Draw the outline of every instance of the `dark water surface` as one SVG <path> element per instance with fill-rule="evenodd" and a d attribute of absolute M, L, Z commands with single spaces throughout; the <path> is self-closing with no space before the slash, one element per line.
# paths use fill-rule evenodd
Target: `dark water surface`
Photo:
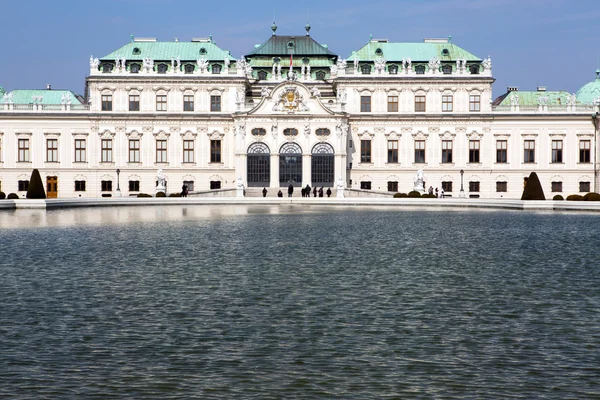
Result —
<path fill-rule="evenodd" d="M 428 210 L 346 209 L 178 206 L 47 211 L 0 212 L 0 395 L 34 399 L 75 398 L 251 398 L 284 399 L 432 398 L 454 399 L 475 398 L 600 398 L 600 214 Z"/>

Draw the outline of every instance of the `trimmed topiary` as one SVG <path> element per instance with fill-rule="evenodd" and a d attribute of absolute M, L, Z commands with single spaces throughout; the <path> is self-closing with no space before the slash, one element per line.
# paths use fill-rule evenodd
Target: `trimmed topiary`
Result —
<path fill-rule="evenodd" d="M 181 193 L 172 193 L 167 197 L 181 197 Z"/>
<path fill-rule="evenodd" d="M 561 195 L 555 195 L 553 198 L 553 200 L 562 200 L 560 201 L 564 200 L 563 196 Z"/>
<path fill-rule="evenodd" d="M 0 191 L 0 200 L 5 199 L 6 199 L 6 195 L 5 193 Z"/>
<path fill-rule="evenodd" d="M 421 193 L 417 191 L 413 191 L 409 192 L 407 197 L 414 198 L 419 198 L 421 197 Z"/>
<path fill-rule="evenodd" d="M 139 198 L 151 198 L 152 196 L 148 194 L 144 193 L 140 193 L 136 196 Z"/>
<path fill-rule="evenodd" d="M 532 172 L 529 177 L 526 184 L 522 195 L 521 200 L 545 200 L 544 192 L 538 177 L 536 173 Z"/>
<path fill-rule="evenodd" d="M 573 195 L 571 195 L 567 196 L 566 200 L 569 201 L 583 201 L 583 196 L 575 194 Z"/>
<path fill-rule="evenodd" d="M 422 198 L 438 198 L 433 194 L 425 194 L 420 197 Z"/>
<path fill-rule="evenodd" d="M 600 194 L 594 192 L 590 192 L 583 196 L 583 200 L 586 201 L 600 201 Z"/>
<path fill-rule="evenodd" d="M 7 197 L 7 199 L 11 200 L 15 200 L 20 198 L 19 197 L 18 195 L 14 193 L 10 193 Z"/>
<path fill-rule="evenodd" d="M 159 198 L 157 197 L 166 197 L 166 194 L 163 192 L 157 192 L 155 196 L 155 197 Z"/>
<path fill-rule="evenodd" d="M 402 194 L 398 193 L 395 193 L 393 196 L 393 198 L 400 198 L 401 196 L 400 195 Z"/>
<path fill-rule="evenodd" d="M 34 169 L 32 172 L 26 196 L 26 198 L 31 199 L 45 199 L 46 195 L 43 183 L 38 169 Z"/>

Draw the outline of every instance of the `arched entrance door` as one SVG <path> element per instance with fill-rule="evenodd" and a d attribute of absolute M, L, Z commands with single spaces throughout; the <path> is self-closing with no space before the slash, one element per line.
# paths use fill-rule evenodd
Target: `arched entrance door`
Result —
<path fill-rule="evenodd" d="M 313 147 L 311 163 L 311 182 L 314 187 L 322 186 L 327 187 L 332 187 L 334 182 L 334 149 L 329 143 L 319 143 Z"/>
<path fill-rule="evenodd" d="M 248 187 L 269 187 L 270 183 L 270 149 L 266 144 L 259 142 L 251 144 L 247 152 L 247 179 Z"/>
<path fill-rule="evenodd" d="M 279 165 L 279 174 L 280 186 L 287 186 L 291 183 L 293 186 L 300 187 L 302 186 L 302 151 L 299 145 L 295 143 L 286 143 L 280 148 Z"/>

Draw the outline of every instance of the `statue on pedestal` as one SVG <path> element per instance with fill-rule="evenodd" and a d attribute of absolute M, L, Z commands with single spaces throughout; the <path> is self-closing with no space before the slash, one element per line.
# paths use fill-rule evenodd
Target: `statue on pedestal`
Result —
<path fill-rule="evenodd" d="M 161 167 L 157 172 L 157 180 L 156 193 L 161 192 L 166 192 L 166 177 Z"/>
<path fill-rule="evenodd" d="M 425 191 L 424 184 L 424 177 L 423 170 L 419 169 L 414 179 L 414 186 L 413 190 L 416 191 L 420 192 L 422 195 Z"/>

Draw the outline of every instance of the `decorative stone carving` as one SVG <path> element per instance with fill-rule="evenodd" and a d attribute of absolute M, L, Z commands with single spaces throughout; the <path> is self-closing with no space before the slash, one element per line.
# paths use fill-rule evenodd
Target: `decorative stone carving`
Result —
<path fill-rule="evenodd" d="M 61 97 L 61 104 L 66 105 L 71 105 L 71 97 L 69 93 L 63 93 Z"/>
<path fill-rule="evenodd" d="M 488 58 L 484 59 L 482 63 L 485 72 L 486 71 L 491 71 L 492 67 L 492 63 L 491 58 L 489 55 Z"/>
<path fill-rule="evenodd" d="M 383 74 L 385 71 L 386 59 L 382 57 L 378 57 L 375 61 L 375 70 L 376 74 Z"/>
<path fill-rule="evenodd" d="M 515 94 L 511 96 L 510 101 L 510 106 L 515 107 L 519 105 L 519 95 L 517 94 Z"/>
<path fill-rule="evenodd" d="M 411 71 L 412 67 L 412 61 L 410 57 L 406 57 L 408 58 L 403 58 L 402 62 L 402 66 L 405 71 L 407 73 Z"/>
<path fill-rule="evenodd" d="M 236 104 L 241 105 L 243 105 L 245 102 L 245 89 L 241 88 L 237 88 L 236 93 Z"/>
<path fill-rule="evenodd" d="M 201 58 L 197 60 L 198 71 L 202 74 L 202 73 L 206 73 L 208 69 L 208 60 L 204 59 L 205 58 Z"/>
<path fill-rule="evenodd" d="M 261 87 L 261 97 L 270 97 L 271 93 L 271 89 L 267 87 L 263 87 L 262 89 Z"/>
<path fill-rule="evenodd" d="M 413 190 L 420 192 L 422 195 L 425 191 L 424 184 L 424 174 L 422 169 L 418 169 L 418 170 L 414 179 L 414 186 Z"/>
<path fill-rule="evenodd" d="M 341 124 L 336 125 L 336 134 L 338 138 L 340 138 L 348 132 L 348 126 L 345 122 L 339 123 Z"/>
<path fill-rule="evenodd" d="M 278 96 L 278 100 L 273 107 L 273 111 L 281 111 L 289 113 L 287 114 L 292 114 L 299 111 L 310 111 L 302 95 L 295 86 L 286 86 Z"/>
<path fill-rule="evenodd" d="M 91 55 L 90 58 L 90 68 L 93 69 L 97 70 L 99 66 L 100 63 L 98 58 L 93 58 Z"/>
<path fill-rule="evenodd" d="M 343 70 L 345 71 L 347 65 L 347 61 L 344 59 L 340 59 L 342 58 L 338 59 L 337 63 L 336 67 L 337 65 L 338 70 Z"/>
<path fill-rule="evenodd" d="M 342 104 L 345 104 L 346 102 L 347 94 L 345 89 L 338 89 L 337 96 L 337 101 Z"/>
<path fill-rule="evenodd" d="M 320 92 L 319 88 L 315 86 L 310 89 L 311 95 L 315 97 L 319 97 L 321 95 Z"/>
<path fill-rule="evenodd" d="M 311 133 L 310 125 L 309 124 L 305 124 L 304 127 L 304 133 L 305 137 L 309 137 Z"/>
<path fill-rule="evenodd" d="M 547 105 L 549 98 L 546 96 L 538 96 L 537 101 L 539 106 L 547 106 Z"/>
<path fill-rule="evenodd" d="M 148 57 L 147 57 L 143 59 L 143 69 L 146 73 L 150 73 L 153 72 L 154 64 L 154 60 L 153 60 Z"/>
<path fill-rule="evenodd" d="M 439 70 L 440 66 L 440 61 L 437 57 L 433 57 L 429 62 L 428 64 L 430 73 L 432 74 L 436 74 Z"/>

